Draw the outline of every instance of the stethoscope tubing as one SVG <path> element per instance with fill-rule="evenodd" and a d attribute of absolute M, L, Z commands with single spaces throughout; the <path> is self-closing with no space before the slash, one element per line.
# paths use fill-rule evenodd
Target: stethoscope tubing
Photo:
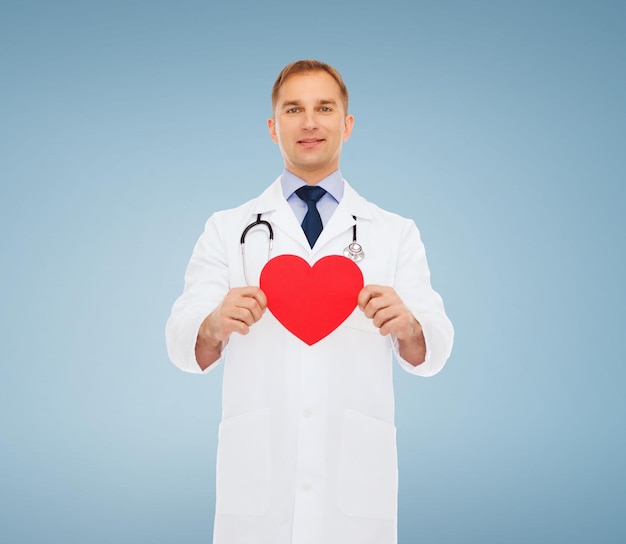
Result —
<path fill-rule="evenodd" d="M 241 234 L 240 241 L 244 277 L 246 284 L 250 285 L 247 276 L 245 253 L 245 249 L 246 237 L 250 230 L 257 226 L 261 226 L 266 228 L 268 232 L 268 255 L 267 260 L 270 260 L 273 246 L 274 236 L 273 228 L 270 222 L 261 218 L 263 214 L 259 213 L 254 221 L 245 227 Z M 356 262 L 361 261 L 365 256 L 362 245 L 357 240 L 357 229 L 356 216 L 353 215 L 354 223 L 352 230 L 353 232 L 352 241 L 343 251 L 344 256 Z"/>

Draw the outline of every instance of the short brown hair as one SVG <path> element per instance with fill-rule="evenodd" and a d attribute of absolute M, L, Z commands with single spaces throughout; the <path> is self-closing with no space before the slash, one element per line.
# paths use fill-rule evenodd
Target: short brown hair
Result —
<path fill-rule="evenodd" d="M 272 101 L 272 108 L 274 111 L 280 89 L 286 80 L 294 75 L 322 71 L 328 73 L 336 81 L 339 86 L 343 101 L 344 108 L 347 115 L 348 111 L 348 101 L 349 97 L 347 88 L 339 72 L 332 66 L 318 60 L 299 60 L 288 65 L 283 69 L 277 78 L 273 86 L 271 95 Z"/>

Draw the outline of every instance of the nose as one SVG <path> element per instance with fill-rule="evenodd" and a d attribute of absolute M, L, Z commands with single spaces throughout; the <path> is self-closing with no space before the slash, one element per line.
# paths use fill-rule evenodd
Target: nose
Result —
<path fill-rule="evenodd" d="M 303 117 L 303 130 L 313 130 L 317 128 L 315 113 L 313 110 L 305 110 Z"/>

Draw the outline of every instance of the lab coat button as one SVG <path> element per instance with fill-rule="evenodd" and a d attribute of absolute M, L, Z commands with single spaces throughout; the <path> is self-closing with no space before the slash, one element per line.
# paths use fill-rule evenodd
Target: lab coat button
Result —
<path fill-rule="evenodd" d="M 312 411 L 310 408 L 306 408 L 305 410 L 304 408 L 303 414 L 304 418 L 310 418 L 312 415 Z"/>
<path fill-rule="evenodd" d="M 311 490 L 311 484 L 307 482 L 302 485 L 302 489 L 305 491 L 307 491 Z"/>

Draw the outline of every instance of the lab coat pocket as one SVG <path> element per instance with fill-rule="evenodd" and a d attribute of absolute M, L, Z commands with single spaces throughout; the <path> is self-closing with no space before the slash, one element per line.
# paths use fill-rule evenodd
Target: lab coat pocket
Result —
<path fill-rule="evenodd" d="M 263 515 L 267 511 L 270 488 L 270 452 L 269 429 L 269 409 L 259 409 L 246 414 L 226 419 L 221 422 L 219 430 L 216 483 L 217 490 L 216 503 L 216 510 L 219 515 Z"/>
<path fill-rule="evenodd" d="M 373 333 L 378 335 L 379 331 L 374 325 L 372 320 L 366 317 L 363 311 L 356 307 L 353 311 L 343 323 L 342 326 L 352 329 Z"/>
<path fill-rule="evenodd" d="M 347 409 L 344 414 L 339 466 L 338 489 L 338 506 L 346 515 L 363 518 L 386 519 L 395 519 L 397 511 L 397 491 L 398 481 L 396 439 L 396 432 L 393 424 Z"/>

